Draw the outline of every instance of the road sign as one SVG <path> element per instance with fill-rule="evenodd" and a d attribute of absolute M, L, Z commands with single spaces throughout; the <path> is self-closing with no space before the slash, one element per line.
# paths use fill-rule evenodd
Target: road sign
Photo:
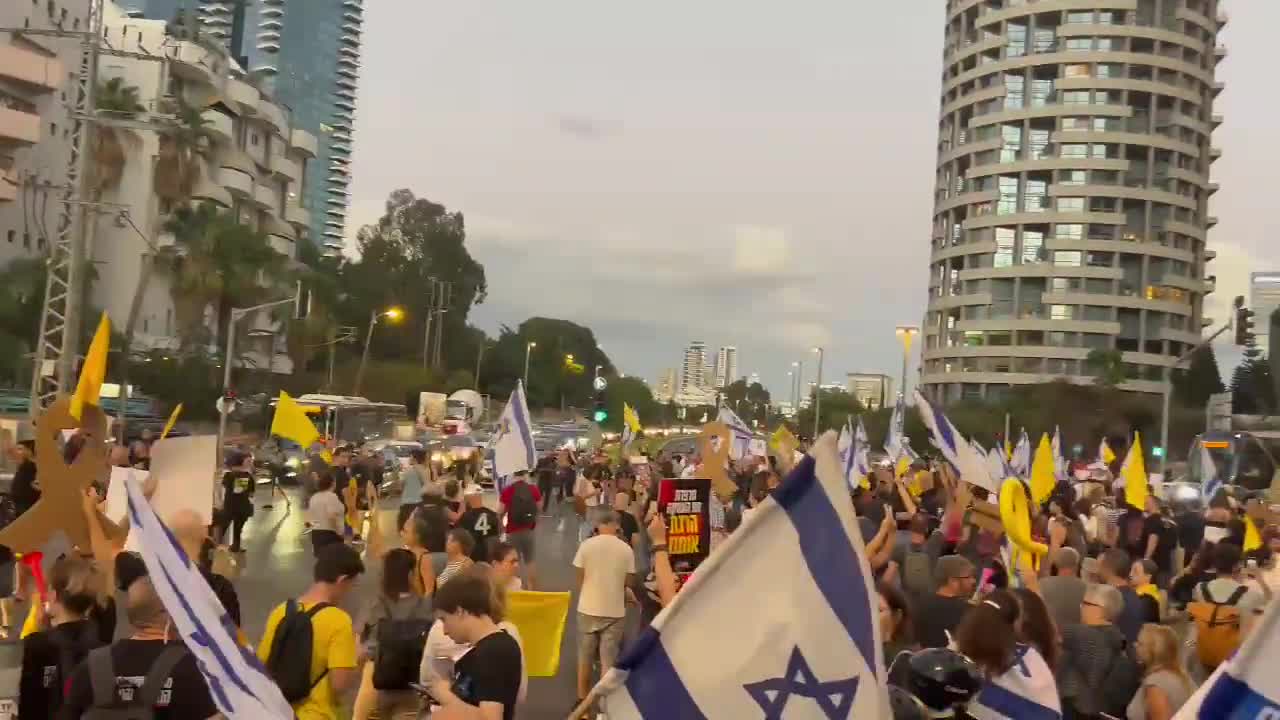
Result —
<path fill-rule="evenodd" d="M 229 414 L 234 413 L 237 408 L 239 403 L 236 399 L 224 397 L 219 397 L 215 404 L 215 407 L 220 414 Z"/>
<path fill-rule="evenodd" d="M 1206 409 L 1206 431 L 1227 432 L 1231 430 L 1232 410 L 1232 392 L 1210 394 Z"/>
<path fill-rule="evenodd" d="M 602 392 L 606 389 L 608 384 L 606 379 L 602 376 L 598 376 L 594 378 L 593 385 L 594 389 L 598 392 Z"/>

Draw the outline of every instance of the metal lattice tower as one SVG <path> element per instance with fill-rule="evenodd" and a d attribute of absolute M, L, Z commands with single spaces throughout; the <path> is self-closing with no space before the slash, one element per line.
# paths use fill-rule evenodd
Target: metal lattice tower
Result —
<path fill-rule="evenodd" d="M 88 242 L 87 235 L 93 224 L 89 221 L 96 209 L 85 199 L 89 196 L 88 173 L 92 144 L 98 63 L 103 30 L 104 0 L 90 0 L 88 32 L 80 33 L 82 48 L 81 62 L 73 95 L 75 121 L 73 125 L 66 185 L 55 238 L 51 244 L 48 262 L 46 292 L 33 362 L 30 413 L 34 417 L 61 392 L 68 392 L 75 380 L 75 363 L 82 320 L 80 316 L 86 289 L 84 276 Z M 55 372 L 51 378 L 43 372 L 48 361 L 55 363 Z"/>

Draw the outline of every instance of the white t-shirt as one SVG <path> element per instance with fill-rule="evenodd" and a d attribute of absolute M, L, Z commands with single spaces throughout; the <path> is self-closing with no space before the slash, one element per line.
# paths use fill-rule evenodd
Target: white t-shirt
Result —
<path fill-rule="evenodd" d="M 591 482 L 583 475 L 578 474 L 574 490 L 575 496 L 583 497 L 592 490 Z M 588 508 L 600 506 L 600 493 L 598 492 L 593 496 L 589 497 L 585 497 L 585 504 Z"/>
<path fill-rule="evenodd" d="M 342 533 L 345 508 L 337 494 L 332 491 L 324 491 L 313 495 L 310 500 L 308 512 L 308 521 L 312 524 L 313 529 L 326 530 Z"/>
<path fill-rule="evenodd" d="M 627 575 L 635 573 L 635 556 L 632 547 L 615 535 L 601 534 L 587 539 L 579 546 L 573 562 L 574 567 L 584 570 L 584 578 L 578 604 L 578 612 L 596 617 L 615 618 L 625 617 L 625 590 Z"/>

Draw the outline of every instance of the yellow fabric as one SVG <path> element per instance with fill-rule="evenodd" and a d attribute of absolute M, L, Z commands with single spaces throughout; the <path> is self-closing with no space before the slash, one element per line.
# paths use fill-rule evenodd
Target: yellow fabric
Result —
<path fill-rule="evenodd" d="M 1135 432 L 1134 439 L 1127 453 L 1119 473 L 1125 482 L 1125 499 L 1127 504 L 1140 510 L 1145 509 L 1145 505 L 1148 494 L 1148 480 L 1139 433 Z"/>
<path fill-rule="evenodd" d="M 1030 485 L 1033 500 L 1035 505 L 1042 505 L 1052 493 L 1056 481 L 1054 469 L 1054 457 L 1051 442 L 1047 434 L 1043 434 L 1034 456 L 1031 470 Z"/>
<path fill-rule="evenodd" d="M 1136 594 L 1140 596 L 1148 596 L 1155 600 L 1159 609 L 1159 614 L 1162 619 L 1165 615 L 1164 598 L 1156 585 L 1149 583 L 1135 587 Z"/>
<path fill-rule="evenodd" d="M 23 639 L 41 630 L 39 620 L 38 609 L 42 601 L 38 596 L 32 603 L 22 628 L 20 638 Z"/>
<path fill-rule="evenodd" d="M 356 642 L 351 618 L 346 612 L 335 606 L 320 611 L 313 618 L 312 678 L 318 677 L 326 669 L 353 669 L 357 667 Z M 317 683 L 308 697 L 301 702 L 293 705 L 298 720 L 338 720 L 340 714 L 328 676 Z M 285 604 L 281 604 L 274 609 L 268 617 L 263 636 L 257 650 L 258 658 L 264 663 L 268 660 L 276 629 L 284 616 Z M 308 609 L 312 605 L 306 604 L 303 609 Z"/>
<path fill-rule="evenodd" d="M 624 403 L 623 410 L 623 414 L 624 424 L 634 433 L 640 432 L 641 428 L 641 423 L 635 410 L 628 404 Z"/>
<path fill-rule="evenodd" d="M 511 591 L 507 595 L 506 619 L 516 626 L 521 639 L 528 677 L 553 677 L 557 675 L 560 663 L 560 651 L 571 599 L 570 592 L 559 592 Z"/>
<path fill-rule="evenodd" d="M 1116 456 L 1109 446 L 1109 445 L 1104 437 L 1100 442 L 1099 456 L 1102 462 L 1108 464 L 1112 463 L 1116 458 Z"/>
<path fill-rule="evenodd" d="M 274 417 L 271 426 L 270 433 L 298 444 L 305 450 L 309 448 L 319 436 L 314 424 L 300 405 L 290 396 L 286 392 L 281 391 L 278 400 Z"/>
<path fill-rule="evenodd" d="M 1047 554 L 1047 546 L 1034 540 L 1031 534 L 1031 518 L 1025 486 L 1019 479 L 1011 477 L 1005 480 L 998 495 L 1001 520 L 1010 544 L 1011 568 L 1019 568 L 1025 557 L 1033 569 L 1038 567 L 1039 558 Z"/>
<path fill-rule="evenodd" d="M 361 529 L 358 492 L 357 482 L 353 476 L 348 480 L 348 486 L 344 491 L 344 495 L 346 510 L 346 523 L 352 529 L 355 534 L 361 534 Z"/>
<path fill-rule="evenodd" d="M 81 420 L 83 409 L 86 405 L 99 406 L 101 386 L 105 379 L 110 337 L 110 321 L 105 311 L 101 317 L 100 322 L 86 354 L 76 389 L 71 399 L 69 411 L 71 416 L 77 420 Z"/>
<path fill-rule="evenodd" d="M 183 404 L 179 403 L 172 412 L 160 436 L 161 440 L 165 439 L 175 425 L 180 414 L 183 408 Z"/>
<path fill-rule="evenodd" d="M 793 449 L 799 446 L 799 442 L 787 427 L 784 425 L 778 428 L 771 436 L 772 443 L 776 450 L 785 447 Z"/>
<path fill-rule="evenodd" d="M 1253 519 L 1247 516 L 1244 518 L 1245 526 L 1245 533 L 1243 543 L 1243 549 L 1245 553 L 1262 547 L 1262 539 L 1255 523 Z"/>

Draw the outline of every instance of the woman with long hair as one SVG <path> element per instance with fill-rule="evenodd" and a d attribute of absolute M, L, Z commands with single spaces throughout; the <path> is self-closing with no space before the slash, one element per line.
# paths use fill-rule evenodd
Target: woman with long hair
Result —
<path fill-rule="evenodd" d="M 996 590 L 972 607 L 958 626 L 954 638 L 956 649 L 976 663 L 986 677 L 987 683 L 974 701 L 987 710 L 986 717 L 1005 717 L 1016 720 L 1017 716 L 1009 712 L 1000 699 L 1013 693 L 1038 704 L 1055 713 L 1062 713 L 1053 671 L 1035 642 L 1027 642 L 1018 631 L 1022 614 L 1019 599 L 1010 591 Z M 1047 619 L 1047 612 L 1041 603 L 1041 611 Z M 1034 619 L 1028 626 L 1035 626 Z"/>
<path fill-rule="evenodd" d="M 1028 588 L 1018 588 L 1011 591 L 1019 605 L 1019 613 L 1016 628 L 1019 638 L 1037 649 L 1051 670 L 1056 670 L 1060 654 L 1060 647 L 1058 637 L 1058 629 L 1053 620 L 1046 603 L 1039 594 Z"/>
<path fill-rule="evenodd" d="M 1180 642 L 1174 630 L 1166 626 L 1154 624 L 1145 624 L 1139 633 L 1136 644 L 1137 659 L 1144 669 L 1144 674 L 1140 688 L 1126 709 L 1126 720 L 1170 720 L 1190 697 L 1196 688 L 1179 661 Z"/>
<path fill-rule="evenodd" d="M 903 593 L 897 586 L 880 581 L 877 585 L 879 608 L 879 620 L 883 645 L 884 660 L 893 671 L 894 663 L 900 654 L 905 653 L 909 654 L 919 646 L 914 639 L 909 603 Z M 907 664 L 905 660 L 901 665 Z"/>
<path fill-rule="evenodd" d="M 20 682 L 19 717 L 50 718 L 57 716 L 63 702 L 65 687 L 73 670 L 92 650 L 105 644 L 101 639 L 98 626 L 90 617 L 105 589 L 106 580 L 96 569 L 92 562 L 78 557 L 63 557 L 54 562 L 49 578 L 47 603 L 38 614 L 42 629 L 24 638 Z"/>
<path fill-rule="evenodd" d="M 431 621 L 433 608 L 429 599 L 414 592 L 413 579 L 417 558 L 413 552 L 404 548 L 393 548 L 384 555 L 378 595 L 372 601 L 367 609 L 360 631 L 359 661 L 364 663 L 361 682 L 356 698 L 353 714 L 354 720 L 368 720 L 375 717 L 381 720 L 412 720 L 417 717 L 420 703 L 415 692 L 411 690 L 377 690 L 373 683 L 375 663 L 378 656 L 379 628 L 380 623 L 408 620 Z"/>

